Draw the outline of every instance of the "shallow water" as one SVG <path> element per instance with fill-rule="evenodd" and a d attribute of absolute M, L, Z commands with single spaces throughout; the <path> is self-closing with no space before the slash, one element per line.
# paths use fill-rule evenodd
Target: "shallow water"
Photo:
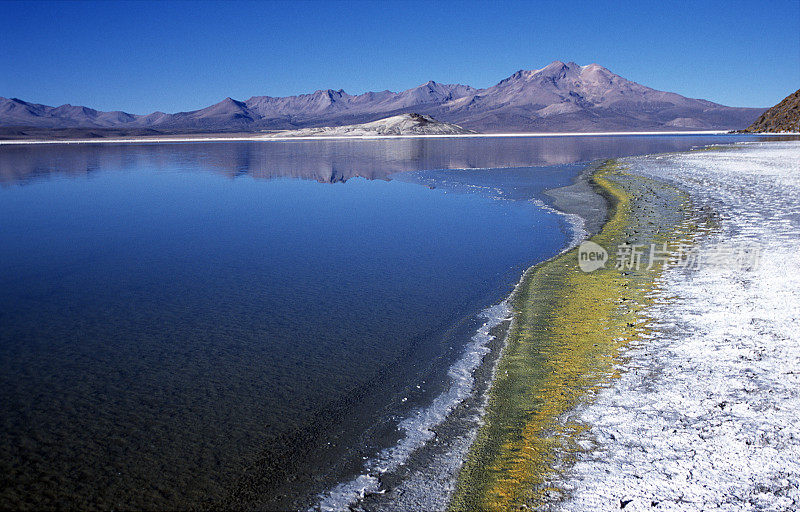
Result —
<path fill-rule="evenodd" d="M 568 184 L 581 166 L 564 164 L 620 155 L 678 150 L 731 137 L 583 137 L 572 139 L 418 140 L 0 147 L 0 475 L 0 506 L 39 506 L 168 508 L 223 506 L 297 506 L 338 480 L 359 473 L 361 461 L 398 440 L 397 424 L 417 407 L 427 405 L 449 385 L 447 373 L 481 323 L 476 314 L 507 295 L 525 267 L 556 254 L 571 238 L 566 220 L 529 202 L 545 189 Z M 391 179 L 395 171 L 479 167 L 475 170 L 422 172 Z"/>

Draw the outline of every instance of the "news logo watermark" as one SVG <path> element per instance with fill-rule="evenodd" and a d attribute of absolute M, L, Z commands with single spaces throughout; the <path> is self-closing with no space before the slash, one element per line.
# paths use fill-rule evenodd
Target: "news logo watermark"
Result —
<path fill-rule="evenodd" d="M 740 270 L 752 270 L 759 266 L 762 253 L 761 247 L 755 243 L 721 243 L 705 247 L 700 247 L 679 243 L 672 244 L 665 242 L 658 244 L 620 244 L 611 251 L 592 241 L 585 241 L 578 247 L 578 266 L 584 272 L 592 272 L 608 265 L 619 270 L 648 270 L 665 265 L 694 270 L 703 267 L 722 267 Z"/>
<path fill-rule="evenodd" d="M 591 241 L 585 241 L 580 244 L 578 251 L 578 261 L 580 269 L 585 272 L 591 272 L 600 268 L 604 267 L 608 259 L 608 253 L 603 247 L 596 243 Z"/>

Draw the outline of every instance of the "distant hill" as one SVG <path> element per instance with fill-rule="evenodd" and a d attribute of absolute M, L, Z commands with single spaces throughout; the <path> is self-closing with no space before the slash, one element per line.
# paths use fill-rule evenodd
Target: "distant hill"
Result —
<path fill-rule="evenodd" d="M 519 71 L 490 88 L 478 89 L 464 85 L 430 82 L 402 92 L 385 91 L 351 95 L 341 90 L 321 90 L 313 93 L 287 97 L 256 96 L 242 102 L 229 98 L 200 110 L 171 114 L 156 112 L 146 115 L 134 115 L 119 111 L 104 112 L 81 106 L 65 105 L 54 107 L 12 99 L 0 98 L 0 127 L 131 129 L 152 129 L 164 132 L 289 130 L 312 127 L 361 124 L 408 112 L 415 112 L 481 132 L 614 131 L 728 129 L 741 129 L 752 123 L 765 109 L 736 108 L 656 90 L 628 80 L 596 64 L 586 66 L 556 61 L 543 68 L 530 71 Z"/>
<path fill-rule="evenodd" d="M 746 132 L 762 132 L 770 133 L 793 132 L 800 132 L 800 89 L 791 94 L 779 103 L 765 112 L 751 125 L 743 131 Z"/>
<path fill-rule="evenodd" d="M 375 121 L 360 124 L 331 127 L 320 127 L 281 131 L 268 135 L 272 137 L 302 137 L 381 136 L 404 135 L 454 135 L 476 133 L 455 124 L 440 122 L 431 117 L 415 113 L 409 113 L 390 117 Z"/>

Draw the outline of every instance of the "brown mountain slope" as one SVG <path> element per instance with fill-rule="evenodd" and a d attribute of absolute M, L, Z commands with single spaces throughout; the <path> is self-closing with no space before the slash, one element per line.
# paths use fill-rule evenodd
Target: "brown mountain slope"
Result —
<path fill-rule="evenodd" d="M 800 89 L 791 94 L 779 103 L 765 112 L 751 125 L 742 132 L 769 132 L 773 133 L 788 132 L 800 132 Z"/>

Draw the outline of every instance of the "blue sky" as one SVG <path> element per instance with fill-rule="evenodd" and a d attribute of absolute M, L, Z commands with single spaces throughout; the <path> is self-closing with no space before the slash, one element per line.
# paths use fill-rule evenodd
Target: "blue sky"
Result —
<path fill-rule="evenodd" d="M 229 96 L 242 100 L 254 95 L 284 96 L 333 87 L 355 94 L 370 90 L 402 90 L 431 80 L 486 88 L 520 69 L 536 69 L 556 59 L 584 64 L 595 62 L 644 85 L 735 106 L 770 106 L 800 87 L 800 0 L 780 1 L 671 2 L 665 0 L 653 2 L 432 2 L 206 2 L 190 3 L 106 2 L 0 3 L 0 95 L 53 105 L 72 103 L 105 110 L 121 109 L 132 113 L 171 112 L 201 108 Z"/>

